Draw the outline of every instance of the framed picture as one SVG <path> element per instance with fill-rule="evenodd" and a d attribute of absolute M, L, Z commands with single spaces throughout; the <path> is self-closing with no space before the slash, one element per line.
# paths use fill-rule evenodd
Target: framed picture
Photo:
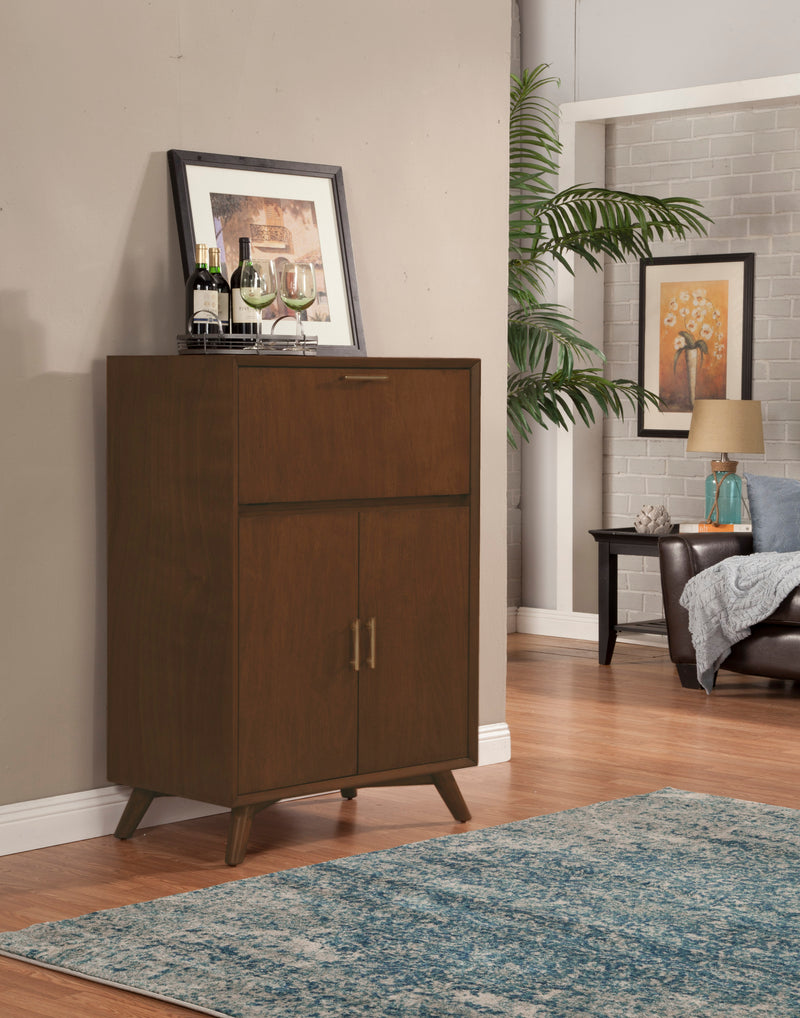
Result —
<path fill-rule="evenodd" d="M 639 384 L 660 396 L 660 408 L 639 405 L 638 436 L 688 437 L 694 399 L 751 399 L 752 380 L 752 346 L 755 254 L 754 253 L 643 259 L 640 264 L 639 343 Z"/>
<path fill-rule="evenodd" d="M 279 271 L 283 262 L 308 261 L 314 263 L 317 280 L 317 300 L 307 311 L 309 331 L 318 336 L 319 352 L 328 355 L 362 355 L 366 352 L 360 315 L 341 167 L 173 150 L 167 152 L 185 280 L 194 269 L 196 242 L 219 247 L 222 272 L 228 280 L 239 262 L 239 237 L 250 237 L 254 261 L 261 257 L 273 259 Z M 288 312 L 277 299 L 263 314 L 265 322 Z"/>

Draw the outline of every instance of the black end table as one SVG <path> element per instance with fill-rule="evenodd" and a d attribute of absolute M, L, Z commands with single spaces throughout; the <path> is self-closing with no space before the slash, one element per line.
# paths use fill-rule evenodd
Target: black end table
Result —
<path fill-rule="evenodd" d="M 589 530 L 598 545 L 598 590 L 599 644 L 598 659 L 601 664 L 607 665 L 611 662 L 618 632 L 633 632 L 663 635 L 667 633 L 665 619 L 658 619 L 624 624 L 617 621 L 618 603 L 618 555 L 624 555 L 658 557 L 659 535 L 640 534 L 632 527 Z M 677 532 L 677 525 L 673 525 L 672 532 Z"/>

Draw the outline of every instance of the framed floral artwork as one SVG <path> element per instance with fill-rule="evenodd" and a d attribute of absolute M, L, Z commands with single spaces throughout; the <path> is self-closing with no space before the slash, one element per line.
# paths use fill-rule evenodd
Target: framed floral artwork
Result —
<path fill-rule="evenodd" d="M 642 259 L 640 266 L 639 345 L 639 384 L 660 396 L 659 408 L 639 405 L 638 436 L 688 437 L 694 399 L 751 399 L 752 380 L 752 348 L 755 257 L 753 253 Z"/>

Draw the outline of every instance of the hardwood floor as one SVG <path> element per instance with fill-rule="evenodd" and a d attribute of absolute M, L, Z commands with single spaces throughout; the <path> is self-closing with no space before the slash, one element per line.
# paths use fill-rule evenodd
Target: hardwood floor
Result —
<path fill-rule="evenodd" d="M 231 870 L 223 861 L 228 816 L 221 815 L 141 831 L 127 843 L 107 837 L 0 858 L 0 929 L 13 929 L 260 874 L 649 791 L 668 786 L 800 808 L 800 685 L 723 673 L 712 696 L 682 688 L 663 649 L 619 644 L 610 667 L 597 665 L 595 644 L 516 634 L 509 638 L 507 718 L 511 731 L 513 759 L 508 763 L 457 772 L 458 781 L 474 817 L 467 825 L 452 821 L 433 787 L 362 790 L 353 802 L 331 795 L 279 804 L 256 816 L 249 852 L 241 866 Z M 6 1018 L 112 1018 L 179 1018 L 189 1013 L 183 1008 L 0 958 L 0 1013 Z"/>

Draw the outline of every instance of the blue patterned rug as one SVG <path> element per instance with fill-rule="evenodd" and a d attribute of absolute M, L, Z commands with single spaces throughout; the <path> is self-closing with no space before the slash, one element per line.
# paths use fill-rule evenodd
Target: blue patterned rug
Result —
<path fill-rule="evenodd" d="M 643 1018 L 797 1018 L 800 1014 L 800 811 L 668 789 L 658 792 L 254 878 L 0 935 L 0 953 L 183 1004 L 203 1013 L 241 1018 L 344 1018 L 498 1016 L 505 1018 Z"/>

